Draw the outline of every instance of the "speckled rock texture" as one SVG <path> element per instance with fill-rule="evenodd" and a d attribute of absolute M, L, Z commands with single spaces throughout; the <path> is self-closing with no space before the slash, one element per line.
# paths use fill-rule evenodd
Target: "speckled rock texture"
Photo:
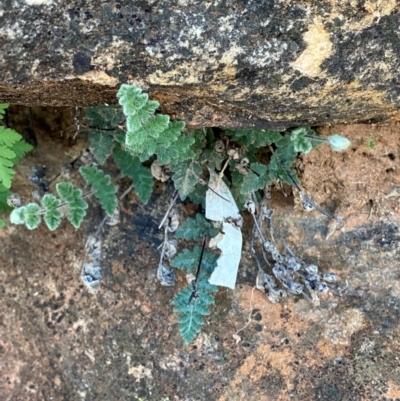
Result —
<path fill-rule="evenodd" d="M 302 298 L 290 299 L 280 304 L 271 304 L 264 294 L 254 289 L 257 268 L 247 254 L 250 220 L 246 215 L 243 229 L 245 241 L 236 290 L 220 289 L 202 332 L 191 345 L 186 346 L 181 337 L 171 301 L 178 290 L 187 284 L 184 275 L 177 272 L 178 279 L 176 287 L 162 287 L 156 277 L 159 254 L 157 248 L 164 238 L 158 227 L 173 193 L 172 186 L 159 183 L 146 208 L 132 192 L 121 203 L 121 224 L 103 229 L 102 280 L 98 294 L 90 294 L 80 279 L 80 269 L 85 253 L 84 242 L 96 229 L 104 214 L 91 199 L 88 219 L 78 231 L 65 221 L 57 231 L 51 233 L 44 225 L 33 231 L 10 225 L 0 231 L 0 399 L 14 401 L 131 401 L 316 401 L 400 401 L 400 190 L 400 175 L 397 165 L 400 158 L 400 123 L 396 120 L 386 125 L 359 125 L 325 128 L 345 135 L 353 141 L 350 149 L 340 155 L 321 147 L 302 158 L 298 167 L 306 190 L 324 207 L 343 216 L 346 222 L 345 231 L 335 233 L 326 241 L 327 219 L 314 212 L 308 214 L 294 209 L 294 199 L 274 190 L 272 200 L 275 229 L 304 261 L 318 264 L 321 271 L 332 271 L 341 278 L 322 299 L 318 308 Z M 28 126 L 36 132 L 37 146 L 18 167 L 13 187 L 27 203 L 35 187 L 28 180 L 33 165 L 47 164 L 49 178 L 55 177 L 63 164 L 72 161 L 86 145 L 84 134 L 67 137 L 68 125 L 73 124 L 74 110 L 31 108 L 15 114 L 12 107 L 8 123 L 23 133 Z M 196 213 L 193 205 L 179 203 L 181 217 Z M 238 343 L 234 335 L 250 318 L 250 324 L 238 333 L 242 340 Z M 71 181 L 77 180 L 78 174 L 71 171 Z M 120 193 L 127 188 L 121 183 Z"/>
<path fill-rule="evenodd" d="M 162 103 L 164 112 L 186 121 L 192 126 L 254 127 L 281 128 L 291 126 L 368 121 L 378 121 L 388 118 L 400 105 L 399 75 L 400 53 L 400 23 L 399 2 L 395 0 L 372 0 L 292 1 L 286 0 L 212 1 L 194 0 L 146 1 L 105 1 L 3 0 L 0 5 L 0 101 L 25 105 L 84 106 L 115 102 L 115 94 L 120 83 L 136 83 Z"/>

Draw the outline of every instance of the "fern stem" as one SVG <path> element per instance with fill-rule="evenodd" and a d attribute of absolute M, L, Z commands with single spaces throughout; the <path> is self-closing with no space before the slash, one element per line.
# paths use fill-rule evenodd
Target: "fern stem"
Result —
<path fill-rule="evenodd" d="M 130 193 L 134 186 L 133 187 L 133 182 L 123 193 L 120 197 L 119 200 L 121 200 L 125 197 Z"/>
<path fill-rule="evenodd" d="M 177 199 L 178 195 L 178 193 L 176 193 L 176 194 L 171 202 L 169 207 L 160 224 L 158 228 L 161 229 L 161 228 L 164 224 L 169 214 Z"/>
<path fill-rule="evenodd" d="M 106 215 L 102 220 L 99 225 L 99 226 L 96 231 L 94 235 L 97 238 L 102 228 L 107 220 L 108 216 Z"/>
<path fill-rule="evenodd" d="M 316 141 L 322 142 L 329 143 L 329 140 L 323 137 L 316 136 L 312 135 L 305 135 L 305 137 Z"/>
<path fill-rule="evenodd" d="M 82 198 L 86 197 L 94 193 L 95 191 L 91 190 L 93 191 L 90 191 L 82 195 Z M 68 202 L 63 202 L 65 203 L 62 203 L 53 210 L 56 210 L 64 206 L 68 205 Z M 39 212 L 39 215 L 44 215 L 46 211 L 44 208 Z"/>
<path fill-rule="evenodd" d="M 227 167 L 229 163 L 232 158 L 231 156 L 228 156 L 228 158 L 225 163 L 222 169 L 219 174 L 219 180 L 222 180 L 224 173 L 224 172 Z"/>

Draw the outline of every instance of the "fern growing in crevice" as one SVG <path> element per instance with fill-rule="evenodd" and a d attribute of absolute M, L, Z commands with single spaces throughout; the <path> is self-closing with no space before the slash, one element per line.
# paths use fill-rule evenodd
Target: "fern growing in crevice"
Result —
<path fill-rule="evenodd" d="M 166 225 L 157 276 L 163 285 L 175 285 L 174 267 L 186 271 L 189 276 L 189 285 L 178 293 L 173 301 L 174 309 L 179 315 L 180 332 L 187 344 L 194 339 L 210 310 L 217 287 L 208 281 L 234 289 L 241 254 L 242 236 L 240 230 L 243 220 L 238 210 L 245 205 L 252 217 L 264 250 L 270 252 L 274 260 L 303 269 L 315 270 L 314 265 L 304 266 L 292 255 L 280 255 L 274 244 L 263 239 L 260 227 L 268 220 L 272 227 L 272 211 L 262 203 L 270 193 L 270 185 L 278 181 L 295 187 L 308 204 L 315 205 L 300 189 L 300 181 L 293 166 L 299 153 L 307 153 L 325 141 L 335 150 L 343 150 L 350 143 L 340 136 L 320 137 L 310 128 L 301 128 L 282 133 L 276 131 L 252 130 L 186 129 L 183 121 L 171 121 L 169 116 L 156 113 L 160 103 L 151 100 L 135 85 L 122 85 L 117 95 L 121 107 L 98 107 L 88 109 L 86 113 L 91 122 L 88 126 L 90 148 L 100 166 L 114 161 L 120 172 L 119 177 L 127 177 L 133 181 L 131 186 L 145 205 L 149 201 L 154 185 L 153 175 L 164 183 L 170 176 L 182 201 L 188 198 L 202 205 L 213 224 L 200 213 L 179 225 L 179 214 L 173 207 L 177 194 L 173 200 L 160 226 Z M 114 218 L 118 209 L 117 189 L 111 182 L 111 177 L 94 165 L 81 167 L 79 171 L 92 190 L 86 193 L 67 182 L 57 183 L 56 188 L 59 198 L 47 193 L 39 203 L 30 203 L 11 212 L 11 222 L 24 225 L 31 229 L 38 227 L 43 218 L 50 231 L 58 228 L 64 216 L 77 228 L 81 225 L 88 207 L 84 197 L 94 194 L 109 217 Z M 192 250 L 186 249 L 177 254 L 177 241 L 167 236 L 175 231 L 175 238 L 189 241 L 214 237 L 211 243 L 222 251 L 220 255 L 205 251 L 196 246 Z M 84 264 L 82 279 L 86 285 L 97 286 L 101 276 L 96 260 L 101 251 L 90 245 L 93 262 Z M 23 147 L 14 147 L 15 136 L 10 135 L 3 151 L 0 143 L 0 164 L 7 167 L 13 153 L 16 157 L 23 152 Z M 260 269 L 263 291 L 269 286 L 270 299 L 279 303 L 281 291 L 272 285 L 273 279 Z M 291 277 L 272 271 L 287 291 L 300 294 L 304 287 L 293 281 Z M 8 185 L 10 177 L 2 178 L 0 165 L 0 179 Z M 255 218 L 256 202 L 258 202 L 259 220 Z M 0 185 L 0 200 L 4 193 Z M 325 212 L 328 217 L 339 220 Z M 303 278 L 310 274 L 302 272 Z M 198 265 L 197 272 L 192 271 Z"/>
<path fill-rule="evenodd" d="M 183 135 L 182 132 L 185 126 L 184 121 L 170 121 L 169 115 L 155 114 L 155 112 L 159 106 L 159 102 L 149 100 L 147 94 L 142 93 L 141 89 L 133 85 L 121 85 L 117 94 L 124 113 L 127 118 L 126 124 L 127 130 L 125 140 L 125 149 L 134 156 L 139 157 L 142 162 L 147 160 L 153 155 L 157 155 L 160 165 L 166 164 L 172 161 L 175 163 L 189 159 L 195 156 L 195 152 L 189 148 L 195 143 L 195 138 Z"/>

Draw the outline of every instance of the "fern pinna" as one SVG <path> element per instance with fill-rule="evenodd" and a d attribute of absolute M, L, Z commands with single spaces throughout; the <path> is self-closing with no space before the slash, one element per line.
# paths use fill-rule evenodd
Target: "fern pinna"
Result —
<path fill-rule="evenodd" d="M 155 112 L 159 106 L 159 102 L 149 100 L 147 94 L 142 93 L 141 89 L 134 85 L 128 85 L 122 84 L 117 94 L 119 101 L 123 108 L 123 113 L 127 116 L 126 123 L 127 130 L 124 144 L 127 151 L 133 155 L 139 157 L 142 162 L 148 160 L 152 155 L 156 155 L 160 165 L 166 164 L 172 161 L 176 163 L 194 157 L 195 153 L 189 147 L 195 143 L 195 138 L 181 134 L 186 124 L 182 121 L 170 121 L 169 115 L 155 114 Z"/>
<path fill-rule="evenodd" d="M 210 305 L 214 304 L 213 294 L 217 292 L 217 287 L 209 283 L 208 280 L 216 265 L 217 256 L 213 253 L 209 251 L 204 251 L 199 269 L 201 270 L 197 278 L 196 291 L 199 295 L 192 299 L 193 293 L 193 287 L 191 283 L 177 294 L 173 301 L 174 307 L 174 311 L 179 314 L 178 320 L 180 333 L 187 344 L 191 342 L 196 336 L 200 330 L 200 326 L 205 322 L 202 316 L 210 314 Z M 196 240 L 202 237 L 213 236 L 218 232 L 209 221 L 207 221 L 203 215 L 197 214 L 195 218 L 188 218 L 175 233 L 175 237 L 190 240 Z M 193 250 L 185 249 L 171 260 L 171 266 L 184 270 L 190 274 L 195 274 L 194 269 L 198 264 L 201 257 L 202 249 L 196 245 Z"/>
<path fill-rule="evenodd" d="M 34 202 L 14 209 L 9 217 L 12 224 L 24 224 L 28 229 L 32 230 L 38 227 L 43 216 L 46 224 L 51 231 L 57 229 L 61 222 L 63 216 L 65 215 L 70 222 L 75 228 L 79 228 L 86 214 L 88 203 L 82 198 L 94 193 L 108 216 L 113 216 L 118 204 L 116 194 L 116 187 L 111 184 L 111 179 L 109 175 L 104 175 L 103 171 L 94 166 L 82 166 L 80 171 L 85 180 L 91 187 L 93 191 L 83 194 L 81 188 L 75 188 L 70 182 L 61 182 L 56 184 L 56 190 L 60 198 L 56 198 L 53 194 L 45 194 L 41 201 L 41 205 Z"/>
<path fill-rule="evenodd" d="M 0 212 L 4 212 L 12 210 L 7 203 L 7 198 L 12 194 L 9 190 L 12 184 L 12 180 L 15 173 L 14 166 L 19 163 L 19 162 L 25 154 L 33 149 L 33 147 L 22 139 L 22 136 L 15 131 L 0 124 Z M 0 120 L 4 117 L 6 110 L 9 106 L 9 104 L 0 104 Z M 5 227 L 5 222 L 0 218 L 0 227 Z"/>

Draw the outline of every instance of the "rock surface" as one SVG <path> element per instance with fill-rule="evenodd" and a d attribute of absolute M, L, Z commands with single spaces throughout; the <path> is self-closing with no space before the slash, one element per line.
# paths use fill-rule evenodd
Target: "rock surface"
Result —
<path fill-rule="evenodd" d="M 173 0 L 166 2 L 140 1 L 99 2 L 36 0 L 4 0 L 0 6 L 0 45 L 2 56 L 0 62 L 0 101 L 14 104 L 64 106 L 86 106 L 115 102 L 115 93 L 121 83 L 136 83 L 162 103 L 164 112 L 187 121 L 193 126 L 251 127 L 282 128 L 292 126 L 379 120 L 388 118 L 400 105 L 398 70 L 400 60 L 400 15 L 397 0 L 339 1 L 252 1 L 206 2 L 198 0 Z"/>
<path fill-rule="evenodd" d="M 132 193 L 122 203 L 121 224 L 104 229 L 103 277 L 98 295 L 90 294 L 79 278 L 86 237 L 94 232 L 103 215 L 93 202 L 87 223 L 78 231 L 66 222 L 53 233 L 43 226 L 32 232 L 20 226 L 10 226 L 0 231 L 2 250 L 0 254 L 0 400 L 126 400 L 167 401 L 226 400 L 283 401 L 396 400 L 400 399 L 400 308 L 399 197 L 393 189 L 400 187 L 400 175 L 397 166 L 400 155 L 399 124 L 395 121 L 390 125 L 331 127 L 329 131 L 342 133 L 352 140 L 352 148 L 342 154 L 334 154 L 322 146 L 304 157 L 299 165 L 305 189 L 327 209 L 341 214 L 346 220 L 346 231 L 334 233 L 326 242 L 327 220 L 320 215 L 293 210 L 293 197 L 285 198 L 278 190 L 273 196 L 275 229 L 304 261 L 318 264 L 321 270 L 334 272 L 341 278 L 316 308 L 303 298 L 290 299 L 281 304 L 271 304 L 261 292 L 253 289 L 257 272 L 252 260 L 243 253 L 238 285 L 234 291 L 221 289 L 201 334 L 187 347 L 181 338 L 171 302 L 178 289 L 159 285 L 156 275 L 159 254 L 157 248 L 164 237 L 157 227 L 166 209 L 173 189 L 164 183 L 159 185 L 145 208 Z M 46 163 L 51 178 L 63 164 L 74 159 L 86 145 L 82 133 L 74 139 L 59 135 L 73 122 L 74 110 L 43 110 L 33 107 L 32 114 L 38 147 L 22 161 L 15 179 L 15 189 L 26 201 L 34 187 L 27 179 L 31 166 Z M 20 132 L 31 123 L 27 112 L 9 117 L 11 122 Z M 180 204 L 181 215 L 194 213 L 190 204 Z M 247 323 L 250 315 L 250 324 L 238 334 L 242 339 L 238 344 L 233 335 Z M 178 273 L 178 287 L 186 285 L 185 278 Z"/>

